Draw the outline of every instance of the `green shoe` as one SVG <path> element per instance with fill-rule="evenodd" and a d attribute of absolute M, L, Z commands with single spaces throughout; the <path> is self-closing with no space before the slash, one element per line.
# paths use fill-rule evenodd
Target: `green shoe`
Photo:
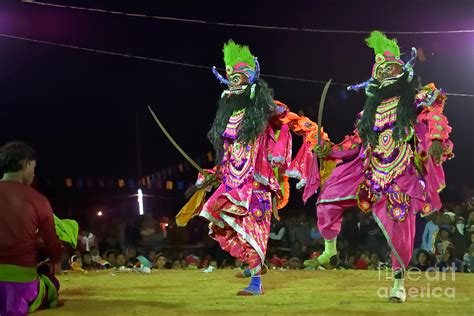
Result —
<path fill-rule="evenodd" d="M 319 258 L 312 258 L 314 259 L 309 259 L 304 261 L 304 263 L 303 263 L 305 267 L 317 267 L 321 265 L 321 264 L 318 259 Z"/>
<path fill-rule="evenodd" d="M 331 269 L 336 268 L 339 262 L 339 259 L 336 253 L 334 256 L 327 253 L 323 253 L 322 255 L 316 258 L 305 260 L 303 264 L 307 267 L 312 267 L 316 268 L 320 266 L 322 266 L 326 268 L 327 269 Z"/>

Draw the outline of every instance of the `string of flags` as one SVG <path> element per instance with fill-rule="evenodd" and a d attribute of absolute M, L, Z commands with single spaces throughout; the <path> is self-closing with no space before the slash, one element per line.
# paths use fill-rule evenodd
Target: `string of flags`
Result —
<path fill-rule="evenodd" d="M 192 167 L 188 162 L 181 162 L 176 165 L 169 167 L 163 169 L 150 175 L 144 176 L 138 179 L 128 178 L 122 177 L 114 179 L 94 178 L 71 178 L 71 177 L 64 179 L 64 187 L 71 189 L 131 189 L 135 190 L 139 188 L 157 189 L 173 191 L 173 190 L 182 191 L 186 190 L 190 182 L 185 179 L 189 174 L 191 172 L 196 173 Z M 206 165 L 214 161 L 213 153 L 210 151 L 195 158 L 196 162 L 200 165 Z"/>

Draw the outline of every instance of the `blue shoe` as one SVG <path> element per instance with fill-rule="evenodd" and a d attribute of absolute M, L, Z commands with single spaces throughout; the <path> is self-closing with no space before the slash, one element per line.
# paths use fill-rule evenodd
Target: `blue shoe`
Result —
<path fill-rule="evenodd" d="M 263 289 L 262 290 L 261 286 L 257 286 L 249 285 L 249 286 L 245 288 L 237 293 L 238 296 L 249 296 L 260 295 L 264 294 Z"/>

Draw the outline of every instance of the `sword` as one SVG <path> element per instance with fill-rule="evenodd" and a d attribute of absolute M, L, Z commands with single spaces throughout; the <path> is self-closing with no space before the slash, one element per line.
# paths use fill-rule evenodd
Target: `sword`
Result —
<path fill-rule="evenodd" d="M 167 138 L 171 143 L 186 160 L 200 173 L 203 175 L 207 174 L 196 162 L 187 155 L 184 151 L 176 142 L 168 132 L 161 122 L 160 121 L 150 106 L 148 106 L 148 108 L 155 121 Z"/>
<path fill-rule="evenodd" d="M 317 122 L 318 128 L 318 143 L 321 147 L 322 143 L 322 116 L 326 97 L 329 87 L 332 81 L 332 79 L 331 79 L 325 84 L 321 97 L 319 107 Z M 320 157 L 319 162 L 320 168 L 322 168 L 322 160 Z"/>

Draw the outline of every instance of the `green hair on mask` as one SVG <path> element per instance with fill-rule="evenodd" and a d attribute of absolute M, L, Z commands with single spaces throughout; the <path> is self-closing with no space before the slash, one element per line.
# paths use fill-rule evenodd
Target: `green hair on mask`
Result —
<path fill-rule="evenodd" d="M 400 56 L 400 48 L 398 44 L 396 39 L 390 39 L 383 33 L 379 31 L 372 31 L 369 37 L 364 40 L 370 48 L 374 49 L 375 55 L 380 54 L 384 55 L 385 52 L 388 51 L 395 56 L 398 57 Z"/>
<path fill-rule="evenodd" d="M 224 61 L 226 65 L 232 67 L 238 63 L 243 62 L 249 64 L 253 68 L 255 68 L 255 64 L 254 57 L 250 51 L 249 47 L 245 45 L 241 45 L 237 44 L 231 39 L 226 43 L 225 42 L 223 49 L 224 57 Z"/>

